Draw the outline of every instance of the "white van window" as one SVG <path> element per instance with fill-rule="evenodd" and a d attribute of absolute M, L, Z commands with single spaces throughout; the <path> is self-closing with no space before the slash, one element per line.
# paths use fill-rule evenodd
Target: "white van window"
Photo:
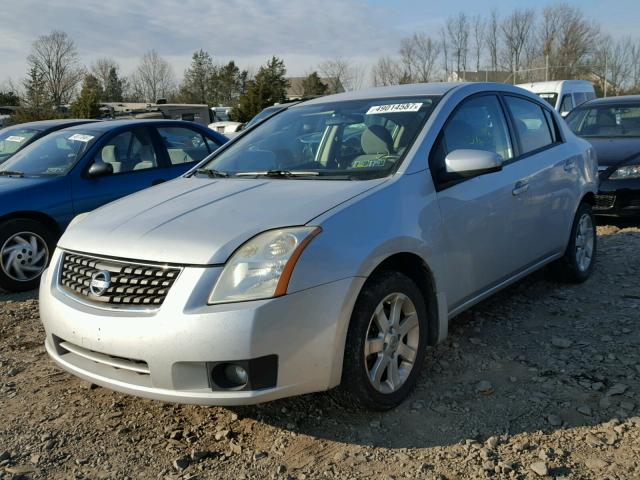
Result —
<path fill-rule="evenodd" d="M 563 114 L 569 113 L 574 107 L 572 98 L 571 94 L 565 94 L 562 98 L 562 102 L 560 108 L 560 113 Z"/>
<path fill-rule="evenodd" d="M 547 93 L 539 93 L 538 96 L 549 103 L 554 109 L 557 101 L 558 95 L 558 94 L 554 92 L 551 92 Z"/>
<path fill-rule="evenodd" d="M 575 92 L 574 95 L 574 104 L 575 106 L 579 106 L 580 105 L 586 101 L 586 94 L 583 92 Z"/>

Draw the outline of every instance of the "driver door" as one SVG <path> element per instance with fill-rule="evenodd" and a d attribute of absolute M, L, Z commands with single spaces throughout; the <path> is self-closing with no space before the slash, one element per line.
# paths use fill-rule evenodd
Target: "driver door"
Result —
<path fill-rule="evenodd" d="M 74 210 L 76 214 L 93 210 L 107 203 L 166 180 L 166 169 L 162 163 L 162 157 L 159 153 L 148 127 L 138 127 L 119 132 L 103 141 L 98 145 L 96 154 L 84 165 L 81 174 L 75 177 L 72 186 L 72 190 Z M 91 165 L 98 162 L 110 164 L 114 170 L 112 174 L 94 178 L 88 177 L 87 172 Z"/>

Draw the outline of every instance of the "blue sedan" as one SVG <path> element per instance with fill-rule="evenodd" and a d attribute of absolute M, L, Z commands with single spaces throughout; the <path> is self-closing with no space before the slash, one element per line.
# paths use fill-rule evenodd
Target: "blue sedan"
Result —
<path fill-rule="evenodd" d="M 51 133 L 21 150 L 0 166 L 0 288 L 12 291 L 22 291 L 34 288 L 47 265 L 58 238 L 75 215 L 92 210 L 114 200 L 181 175 L 227 141 L 226 137 L 194 123 L 182 121 L 160 120 L 121 120 L 78 125 Z"/>

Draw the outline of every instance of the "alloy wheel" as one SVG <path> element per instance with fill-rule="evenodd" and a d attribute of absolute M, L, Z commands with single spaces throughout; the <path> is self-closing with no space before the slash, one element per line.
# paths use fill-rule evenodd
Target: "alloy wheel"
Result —
<path fill-rule="evenodd" d="M 6 240 L 0 251 L 0 265 L 4 273 L 13 280 L 21 282 L 26 282 L 34 279 L 38 277 L 46 267 L 49 257 L 49 250 L 47 244 L 41 236 L 32 232 L 20 232 L 13 235 Z"/>
<path fill-rule="evenodd" d="M 368 378 L 371 384 L 377 391 L 387 394 L 395 392 L 404 384 L 414 367 L 419 341 L 420 329 L 417 311 L 412 301 L 405 295 L 401 293 L 392 293 L 383 299 L 376 308 L 369 322 L 364 349 L 365 364 Z"/>
<path fill-rule="evenodd" d="M 592 261 L 594 246 L 594 226 L 591 216 L 584 213 L 580 219 L 576 233 L 576 238 L 575 242 L 576 248 L 576 263 L 579 269 L 583 272 L 589 269 Z"/>

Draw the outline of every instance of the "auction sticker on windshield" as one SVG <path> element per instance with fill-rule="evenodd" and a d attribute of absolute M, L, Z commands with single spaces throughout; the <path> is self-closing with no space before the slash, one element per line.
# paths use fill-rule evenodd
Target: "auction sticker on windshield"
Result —
<path fill-rule="evenodd" d="M 25 139 L 25 137 L 19 136 L 10 136 L 6 138 L 6 141 L 22 143 Z"/>
<path fill-rule="evenodd" d="M 75 134 L 68 138 L 70 140 L 76 141 L 87 142 L 94 138 L 95 137 L 91 135 L 79 134 Z"/>
<path fill-rule="evenodd" d="M 367 115 L 388 113 L 399 112 L 418 112 L 424 103 L 402 103 L 400 104 L 394 104 L 375 106 L 370 107 L 366 113 Z"/>

